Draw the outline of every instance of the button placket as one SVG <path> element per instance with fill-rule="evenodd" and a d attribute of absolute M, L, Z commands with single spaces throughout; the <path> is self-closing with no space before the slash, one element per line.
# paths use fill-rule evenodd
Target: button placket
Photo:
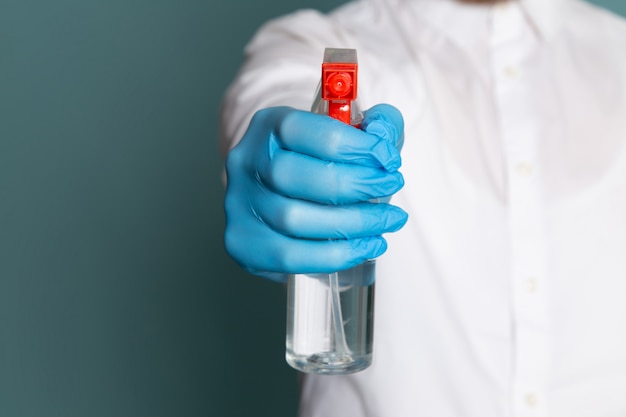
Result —
<path fill-rule="evenodd" d="M 533 91 L 523 67 L 524 58 L 532 51 L 534 38 L 523 30 L 529 30 L 517 5 L 503 7 L 494 8 L 492 19 L 492 69 L 494 85 L 494 96 L 498 110 L 500 127 L 506 163 L 511 249 L 511 265 L 514 335 L 514 366 L 513 399 L 515 416 L 541 416 L 545 414 L 542 398 L 546 383 L 549 358 L 547 299 L 540 278 L 546 275 L 543 216 L 541 192 L 541 173 L 538 166 L 539 129 L 536 124 L 535 109 L 528 94 Z"/>

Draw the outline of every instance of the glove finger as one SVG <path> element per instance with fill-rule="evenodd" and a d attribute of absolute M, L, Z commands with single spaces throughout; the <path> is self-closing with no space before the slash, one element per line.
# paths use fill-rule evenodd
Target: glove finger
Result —
<path fill-rule="evenodd" d="M 300 238 L 315 239 L 349 239 L 372 236 L 377 236 L 398 230 L 406 223 L 408 215 L 402 209 L 388 204 L 362 203 L 336 206 L 316 203 L 297 199 L 292 199 L 272 193 L 268 193 L 267 197 L 260 201 L 260 205 L 254 210 L 260 219 L 274 230 L 284 235 Z"/>
<path fill-rule="evenodd" d="M 403 176 L 398 171 L 392 172 L 376 167 L 325 161 L 302 154 L 279 149 L 275 151 L 272 163 L 265 165 L 264 170 L 260 173 L 262 182 L 280 194 L 294 198 L 298 198 L 328 204 L 343 204 L 379 198 L 391 195 L 401 189 L 404 184 Z"/>
<path fill-rule="evenodd" d="M 361 124 L 361 129 L 368 133 L 384 139 L 394 145 L 398 150 L 402 149 L 404 141 L 404 121 L 402 115 L 398 109 L 388 104 L 380 104 L 372 107 L 364 113 L 364 118 Z"/>
<path fill-rule="evenodd" d="M 327 116 L 301 111 L 293 111 L 281 114 L 282 118 L 276 127 L 276 139 L 282 148 L 315 157 L 319 159 L 336 162 L 358 164 L 374 167 L 382 167 L 389 171 L 396 171 L 401 165 L 400 155 L 394 144 L 384 139 L 348 125 Z"/>
<path fill-rule="evenodd" d="M 386 242 L 381 236 L 352 239 L 324 240 L 315 240 L 297 239 L 280 234 L 270 229 L 265 225 L 258 221 L 254 227 L 247 227 L 240 223 L 227 229 L 225 236 L 225 245 L 228 252 L 244 269 L 254 274 L 267 276 L 288 274 L 330 273 L 350 268 L 381 255 L 387 248 Z"/>

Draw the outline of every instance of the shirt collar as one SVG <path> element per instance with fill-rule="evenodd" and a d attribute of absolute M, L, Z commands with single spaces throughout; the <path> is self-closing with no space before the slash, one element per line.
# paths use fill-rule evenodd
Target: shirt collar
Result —
<path fill-rule="evenodd" d="M 527 15 L 541 37 L 547 39 L 551 37 L 561 29 L 567 19 L 567 14 L 569 10 L 568 6 L 575 2 L 568 0 L 519 0 Z"/>
<path fill-rule="evenodd" d="M 509 0 L 503 3 L 493 5 L 489 4 L 474 4 L 452 0 L 380 0 L 388 3 L 392 8 L 396 6 L 399 10 L 408 9 L 421 19 L 426 21 L 436 30 L 446 34 L 452 41 L 463 47 L 475 47 L 479 45 L 483 45 L 490 32 L 490 21 L 492 14 L 497 12 L 497 8 L 510 7 L 520 7 L 526 17 L 528 24 L 532 26 L 540 38 L 548 38 L 558 31 L 565 19 L 566 6 L 572 0 Z"/>

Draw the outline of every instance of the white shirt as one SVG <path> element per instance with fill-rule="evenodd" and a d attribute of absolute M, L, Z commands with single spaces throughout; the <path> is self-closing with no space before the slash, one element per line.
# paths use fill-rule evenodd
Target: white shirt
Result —
<path fill-rule="evenodd" d="M 246 63 L 227 95 L 224 106 L 223 149 L 228 149 L 242 134 L 255 109 L 279 104 L 308 109 L 317 80 L 324 47 L 346 47 L 358 49 L 360 102 L 364 109 L 382 101 L 396 105 L 405 116 L 405 145 L 402 153 L 405 188 L 391 201 L 409 212 L 410 220 L 400 232 L 387 236 L 390 250 L 378 260 L 377 273 L 374 362 L 368 370 L 345 377 L 305 376 L 301 405 L 301 416 L 446 417 L 504 417 L 509 416 L 626 417 L 626 24 L 618 17 L 576 0 L 529 0 L 493 6 L 460 4 L 451 0 L 364 0 L 346 5 L 327 16 L 311 11 L 302 11 L 266 24 L 248 46 Z"/>

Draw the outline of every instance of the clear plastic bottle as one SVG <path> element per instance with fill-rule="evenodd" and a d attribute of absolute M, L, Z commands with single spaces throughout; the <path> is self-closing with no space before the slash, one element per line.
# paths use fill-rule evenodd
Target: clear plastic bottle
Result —
<path fill-rule="evenodd" d="M 346 374 L 363 370 L 371 364 L 372 358 L 375 277 L 375 260 L 369 260 L 351 269 L 328 274 L 300 274 L 290 276 L 288 284 L 286 359 L 291 366 L 302 372 L 324 374 Z M 356 102 L 357 84 L 357 61 L 355 49 L 325 49 L 321 81 L 312 108 L 313 112 L 325 114 L 355 126 L 360 125 L 362 114 Z"/>

